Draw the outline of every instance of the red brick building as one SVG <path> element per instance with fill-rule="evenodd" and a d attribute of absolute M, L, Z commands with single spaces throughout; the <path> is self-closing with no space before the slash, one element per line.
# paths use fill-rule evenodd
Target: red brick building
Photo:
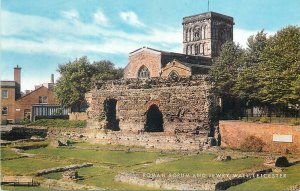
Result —
<path fill-rule="evenodd" d="M 54 78 L 52 74 L 51 79 L 51 83 L 45 83 L 36 87 L 36 89 L 32 91 L 26 91 L 26 94 L 22 95 L 20 89 L 21 91 L 21 68 L 17 66 L 14 69 L 14 81 L 1 81 L 1 103 L 0 101 L 1 109 L 1 124 L 14 123 L 18 123 L 22 121 L 26 118 L 31 120 L 35 120 L 36 116 L 45 116 L 54 115 L 63 112 L 64 116 L 68 114 L 67 109 L 60 110 L 61 108 L 57 103 L 54 98 L 53 88 L 54 86 Z"/>

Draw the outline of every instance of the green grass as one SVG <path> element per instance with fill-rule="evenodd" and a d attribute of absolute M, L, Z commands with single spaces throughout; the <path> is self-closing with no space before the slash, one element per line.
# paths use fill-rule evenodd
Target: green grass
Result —
<path fill-rule="evenodd" d="M 123 190 L 153 190 L 155 189 L 143 186 L 133 185 L 120 182 L 117 182 L 113 180 L 115 176 L 116 176 L 118 172 L 112 169 L 109 169 L 101 167 L 91 167 L 87 168 L 82 168 L 78 170 L 78 174 L 84 178 L 84 179 L 77 182 L 80 184 L 88 185 L 92 186 L 96 186 L 103 189 L 107 189 L 112 190 L 112 189 Z"/>
<path fill-rule="evenodd" d="M 56 161 L 43 159 L 27 158 L 21 158 L 19 159 L 9 160 L 1 162 L 1 173 L 5 175 L 33 175 L 39 170 L 49 168 L 62 166 L 71 164 L 67 162 L 62 160 L 63 161 Z"/>
<path fill-rule="evenodd" d="M 1 159 L 13 158 L 17 158 L 21 156 L 20 155 L 14 151 L 12 150 L 10 149 L 12 148 L 2 147 L 0 148 L 1 152 Z"/>
<path fill-rule="evenodd" d="M 41 148 L 39 149 L 35 149 L 26 152 L 40 155 L 46 157 L 53 157 L 70 160 L 77 160 L 95 163 L 104 163 L 116 165 L 121 166 L 130 166 L 145 163 L 154 162 L 157 158 L 168 155 L 170 154 L 163 154 L 152 152 L 131 152 L 121 151 L 91 150 L 87 149 L 65 148 Z"/>
<path fill-rule="evenodd" d="M 296 184 L 300 184 L 300 164 L 298 164 L 293 166 L 289 167 L 281 173 L 279 174 L 286 174 L 286 178 L 258 178 L 250 180 L 242 184 L 235 186 L 229 188 L 229 190 L 286 190 L 292 186 Z"/>
<path fill-rule="evenodd" d="M 71 145 L 80 148 L 85 148 L 99 150 L 115 150 L 113 149 L 124 150 L 133 149 L 146 150 L 143 146 L 129 146 L 121 145 L 105 144 L 93 144 L 86 142 L 75 142 Z M 150 150 L 148 149 L 147 149 L 148 152 Z"/>
<path fill-rule="evenodd" d="M 55 119 L 54 119 L 39 119 L 41 120 L 37 120 L 28 124 L 27 126 L 38 126 L 49 127 L 66 128 L 82 128 L 86 127 L 86 121 L 74 120 Z"/>
<path fill-rule="evenodd" d="M 62 174 L 62 172 L 58 172 L 56 173 L 52 173 L 43 175 L 44 178 L 51 179 L 59 180 L 60 179 L 63 177 Z"/>
<path fill-rule="evenodd" d="M 248 169 L 262 165 L 263 159 L 257 158 L 249 158 L 241 159 L 226 161 L 214 161 L 215 155 L 211 154 L 202 154 L 200 155 L 189 156 L 178 160 L 174 161 L 140 169 L 141 172 L 158 173 L 186 173 L 190 174 L 199 173 L 208 173 L 206 174 L 215 173 L 232 173 L 243 172 Z"/>

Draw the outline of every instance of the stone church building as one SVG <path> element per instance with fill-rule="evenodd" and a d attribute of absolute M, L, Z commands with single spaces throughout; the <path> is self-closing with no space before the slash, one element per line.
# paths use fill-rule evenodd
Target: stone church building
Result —
<path fill-rule="evenodd" d="M 87 112 L 88 118 L 88 127 L 98 131 L 92 135 L 92 140 L 98 143 L 130 145 L 138 145 L 151 148 L 166 149 L 198 149 L 208 145 L 220 145 L 220 135 L 218 129 L 218 120 L 216 114 L 216 99 L 212 91 L 212 85 L 208 74 L 213 58 L 218 55 L 222 44 L 233 39 L 233 17 L 211 12 L 200 14 L 183 18 L 183 53 L 176 53 L 158 50 L 146 47 L 137 49 L 129 54 L 129 62 L 124 71 L 124 79 L 111 81 L 101 81 L 97 83 L 97 87 L 86 94 L 86 99 L 89 105 Z"/>
<path fill-rule="evenodd" d="M 202 13 L 202 14 L 185 17 L 183 19 L 183 53 L 176 53 L 158 50 L 146 47 L 141 48 L 134 51 L 129 54 L 129 64 L 125 67 L 124 76 L 125 79 L 132 78 L 146 78 L 161 77 L 165 78 L 177 76 L 184 77 L 199 74 L 207 74 L 213 58 L 218 56 L 221 46 L 224 42 L 233 40 L 233 24 L 234 26 L 233 18 L 228 16 L 213 12 Z"/>

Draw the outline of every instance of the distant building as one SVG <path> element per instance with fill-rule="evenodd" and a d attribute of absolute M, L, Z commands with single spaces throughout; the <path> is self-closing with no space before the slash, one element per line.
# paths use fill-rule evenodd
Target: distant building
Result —
<path fill-rule="evenodd" d="M 52 73 L 51 78 L 51 83 L 45 83 L 38 86 L 32 91 L 26 90 L 25 94 L 22 95 L 21 91 L 21 68 L 18 66 L 14 68 L 14 81 L 0 81 L 1 101 L 0 103 L 1 107 L 1 124 L 14 123 L 18 123 L 26 119 L 35 120 L 37 116 L 41 118 L 47 116 L 51 116 L 60 114 L 64 115 L 68 115 L 68 109 L 62 109 L 57 103 L 54 98 L 53 88 L 55 84 L 54 83 L 54 77 Z"/>
<path fill-rule="evenodd" d="M 184 17 L 182 22 L 183 28 L 183 53 L 177 53 L 153 49 L 146 47 L 140 48 L 134 51 L 129 54 L 129 62 L 124 71 L 124 79 L 141 78 L 141 79 L 146 78 L 160 77 L 164 78 L 185 77 L 197 74 L 207 74 L 212 63 L 212 59 L 219 55 L 221 45 L 227 41 L 233 41 L 233 29 L 234 21 L 233 17 L 227 16 L 219 13 L 211 12 L 207 12 L 201 14 Z"/>

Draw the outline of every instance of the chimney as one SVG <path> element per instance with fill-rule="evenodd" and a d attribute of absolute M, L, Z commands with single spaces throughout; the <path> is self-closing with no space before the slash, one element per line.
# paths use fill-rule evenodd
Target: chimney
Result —
<path fill-rule="evenodd" d="M 54 83 L 54 74 L 51 74 L 51 83 Z"/>
<path fill-rule="evenodd" d="M 17 65 L 18 66 L 14 68 L 14 80 L 16 84 L 15 97 L 15 99 L 17 99 L 21 97 L 21 68 Z"/>

